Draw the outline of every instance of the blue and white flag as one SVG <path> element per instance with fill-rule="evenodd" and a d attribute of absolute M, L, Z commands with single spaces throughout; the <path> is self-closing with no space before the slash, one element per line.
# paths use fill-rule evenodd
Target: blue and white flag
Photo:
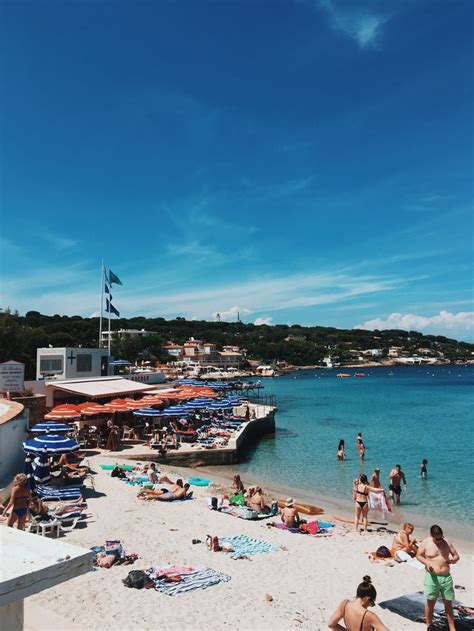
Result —
<path fill-rule="evenodd" d="M 109 313 L 115 314 L 118 317 L 120 317 L 120 312 L 112 305 L 111 300 L 110 302 L 108 298 L 106 298 L 106 311 Z"/>
<path fill-rule="evenodd" d="M 109 288 L 107 284 L 107 282 L 105 282 L 105 293 L 110 294 L 110 292 Z"/>

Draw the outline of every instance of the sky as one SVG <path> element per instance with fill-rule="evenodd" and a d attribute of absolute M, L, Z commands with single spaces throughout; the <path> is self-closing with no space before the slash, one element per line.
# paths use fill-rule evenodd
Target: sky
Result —
<path fill-rule="evenodd" d="M 123 317 L 141 316 L 236 320 L 261 324 L 294 324 L 344 327 L 413 329 L 473 341 L 473 3 L 469 0 L 353 0 L 93 1 L 8 0 L 1 4 L 0 34 L 2 42 L 0 124 L 0 307 L 89 317 L 100 312 L 101 259 L 124 283 L 113 287 L 113 304 Z"/>

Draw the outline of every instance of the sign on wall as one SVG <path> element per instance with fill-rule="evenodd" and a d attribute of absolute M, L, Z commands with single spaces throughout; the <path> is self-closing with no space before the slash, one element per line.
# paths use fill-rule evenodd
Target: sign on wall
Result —
<path fill-rule="evenodd" d="M 0 392 L 19 392 L 24 390 L 24 364 L 16 361 L 9 361 L 0 363 Z"/>

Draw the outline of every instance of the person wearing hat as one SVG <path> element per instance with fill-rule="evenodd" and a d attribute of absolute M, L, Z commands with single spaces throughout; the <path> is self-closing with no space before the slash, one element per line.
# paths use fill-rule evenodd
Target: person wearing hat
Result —
<path fill-rule="evenodd" d="M 380 468 L 376 467 L 374 470 L 373 474 L 370 481 L 370 486 L 374 487 L 375 488 L 382 488 L 382 486 L 380 482 Z"/>
<path fill-rule="evenodd" d="M 289 528 L 296 528 L 299 526 L 300 520 L 299 514 L 294 506 L 294 499 L 291 497 L 285 501 L 285 507 L 281 511 L 281 519 L 285 526 Z"/>

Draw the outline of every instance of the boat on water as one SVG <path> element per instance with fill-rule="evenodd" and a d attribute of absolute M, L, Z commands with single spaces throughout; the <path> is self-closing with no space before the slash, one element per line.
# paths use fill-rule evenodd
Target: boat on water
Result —
<path fill-rule="evenodd" d="M 354 377 L 363 377 L 367 376 L 366 373 L 354 373 Z"/>
<path fill-rule="evenodd" d="M 339 378 L 347 378 L 352 376 L 351 374 L 345 373 L 338 373 L 336 376 Z"/>

